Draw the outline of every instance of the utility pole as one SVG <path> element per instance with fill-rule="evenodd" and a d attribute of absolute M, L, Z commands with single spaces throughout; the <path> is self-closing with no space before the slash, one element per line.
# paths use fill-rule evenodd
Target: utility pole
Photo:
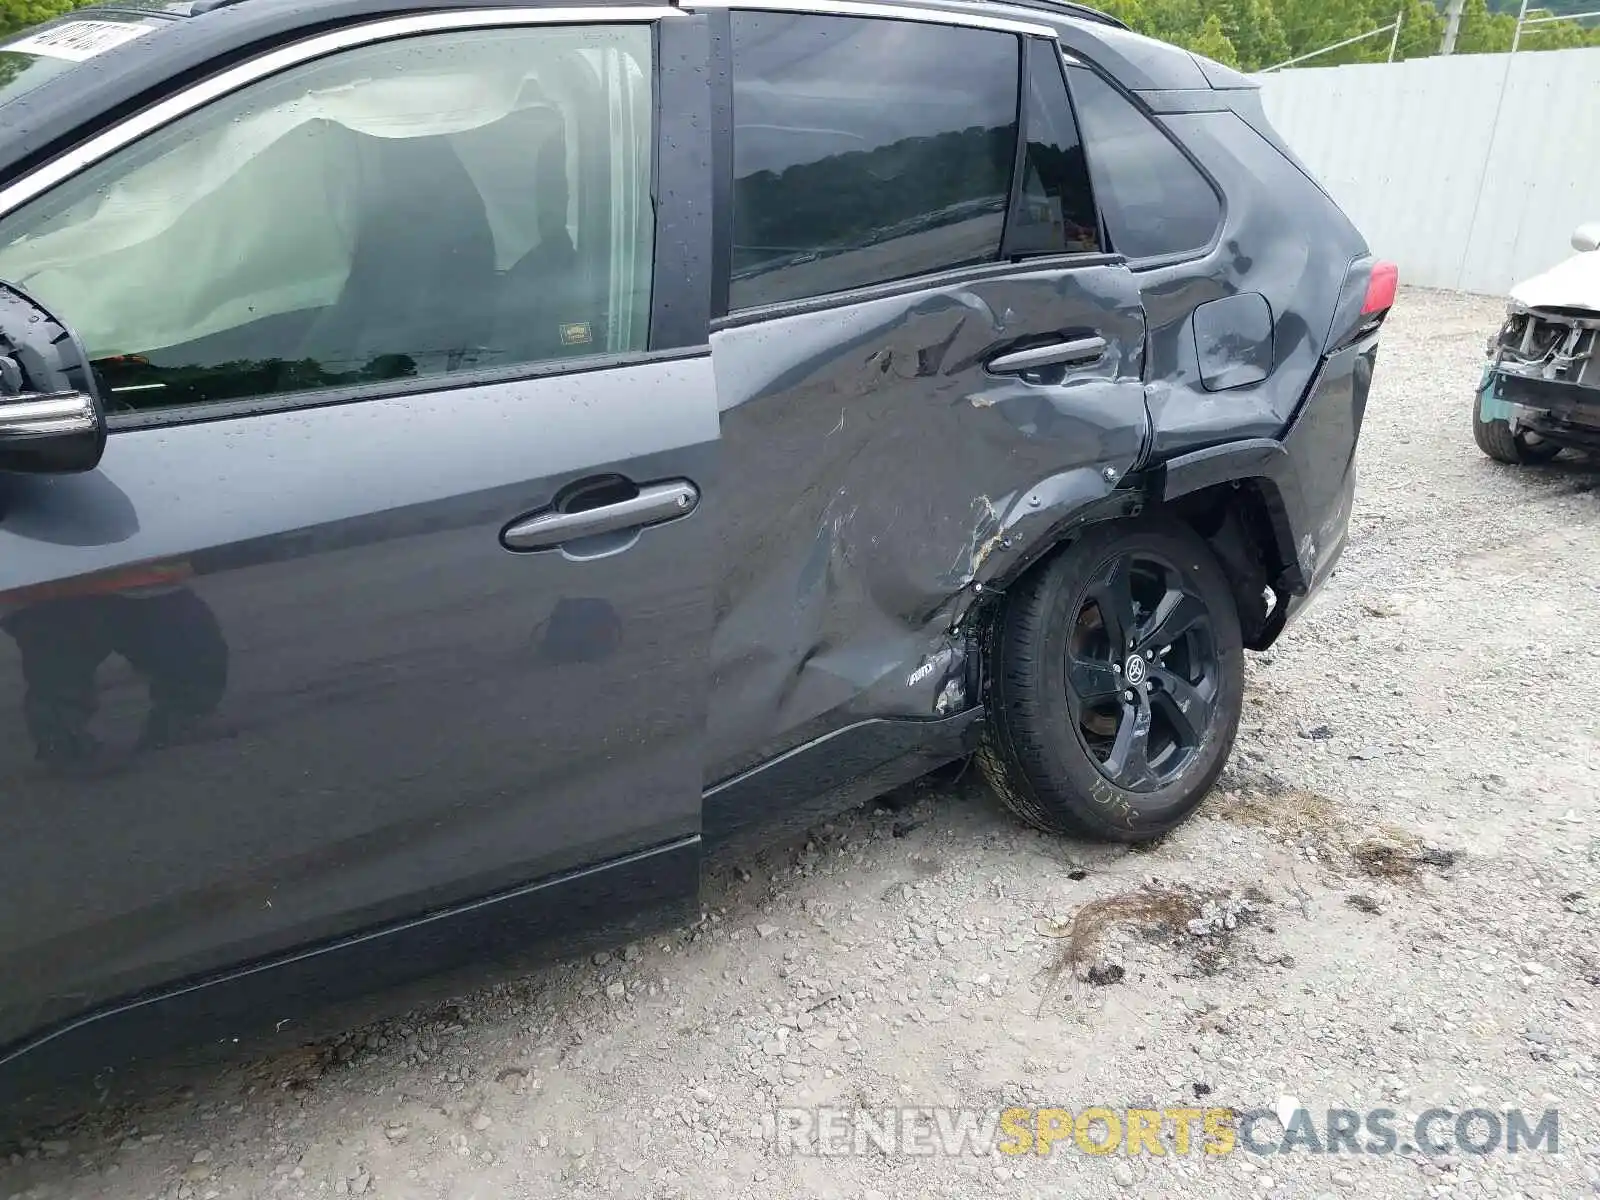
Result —
<path fill-rule="evenodd" d="M 1464 0 L 1449 0 L 1446 13 L 1446 28 L 1441 42 L 1440 54 L 1447 55 L 1454 53 L 1464 3 Z"/>

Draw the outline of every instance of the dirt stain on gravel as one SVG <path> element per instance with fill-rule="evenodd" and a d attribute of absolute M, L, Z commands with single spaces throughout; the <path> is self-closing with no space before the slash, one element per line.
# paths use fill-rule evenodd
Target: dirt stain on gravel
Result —
<path fill-rule="evenodd" d="M 1311 838 L 1335 844 L 1347 831 L 1350 826 L 1331 799 L 1310 791 L 1283 788 L 1275 783 L 1264 788 L 1259 784 L 1254 787 L 1215 794 L 1208 802 L 1204 811 L 1232 823 L 1250 826 L 1296 840 Z"/>
<path fill-rule="evenodd" d="M 1084 980 L 1101 986 L 1122 980 L 1122 967 L 1098 960 L 1105 934 L 1113 928 L 1134 929 L 1150 942 L 1166 942 L 1190 958 L 1195 972 L 1205 976 L 1216 975 L 1232 961 L 1228 951 L 1235 933 L 1251 924 L 1267 903 L 1266 895 L 1252 887 L 1237 895 L 1229 889 L 1204 889 L 1190 886 L 1147 884 L 1140 888 L 1098 898 L 1079 907 L 1070 920 L 1040 930 L 1045 936 L 1063 940 L 1061 950 L 1048 972 L 1046 1002 L 1063 980 Z"/>
<path fill-rule="evenodd" d="M 1414 883 L 1425 868 L 1443 871 L 1457 864 L 1459 852 L 1426 844 L 1418 835 L 1392 825 L 1362 828 L 1345 816 L 1333 799 L 1307 790 L 1290 788 L 1273 779 L 1261 779 L 1212 796 L 1204 811 L 1222 820 L 1262 830 L 1307 852 L 1312 859 L 1337 875 L 1359 874 L 1396 883 Z"/>
<path fill-rule="evenodd" d="M 1133 927 L 1157 933 L 1178 933 L 1200 914 L 1206 895 L 1193 889 L 1150 885 L 1139 889 L 1098 898 L 1081 906 L 1069 922 L 1044 931 L 1047 936 L 1064 939 L 1060 964 L 1063 969 L 1075 970 L 1091 961 L 1098 951 L 1103 934 L 1113 926 Z"/>
<path fill-rule="evenodd" d="M 1455 851 L 1426 845 L 1421 839 L 1403 830 L 1388 828 L 1382 832 L 1362 839 L 1350 848 L 1350 856 L 1359 870 L 1370 876 L 1396 882 L 1409 882 L 1414 880 L 1425 866 L 1442 870 L 1454 865 L 1459 855 Z"/>

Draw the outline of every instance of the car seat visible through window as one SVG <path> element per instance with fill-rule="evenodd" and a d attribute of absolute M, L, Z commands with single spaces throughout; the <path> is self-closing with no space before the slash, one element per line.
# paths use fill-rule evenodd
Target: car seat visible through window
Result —
<path fill-rule="evenodd" d="M 481 195 L 447 135 L 412 138 L 362 137 L 365 182 L 349 275 L 336 302 L 317 317 L 304 341 L 300 357 L 313 359 L 328 373 L 360 372 L 369 377 L 429 373 L 471 366 L 490 339 L 494 325 L 497 289 L 494 239 Z"/>
<path fill-rule="evenodd" d="M 606 305 L 577 251 L 568 225 L 570 198 L 567 137 L 561 122 L 554 122 L 536 151 L 535 200 L 539 241 L 506 272 L 501 310 L 501 335 L 496 342 L 506 347 L 514 359 L 530 361 L 595 352 L 604 346 Z"/>

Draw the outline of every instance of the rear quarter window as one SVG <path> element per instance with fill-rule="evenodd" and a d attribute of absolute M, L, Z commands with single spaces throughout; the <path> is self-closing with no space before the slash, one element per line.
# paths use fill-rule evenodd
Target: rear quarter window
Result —
<path fill-rule="evenodd" d="M 1141 109 L 1091 69 L 1073 64 L 1067 72 L 1093 179 L 1113 251 L 1137 260 L 1199 251 L 1210 243 L 1222 218 L 1222 203 L 1208 180 L 1170 138 Z"/>

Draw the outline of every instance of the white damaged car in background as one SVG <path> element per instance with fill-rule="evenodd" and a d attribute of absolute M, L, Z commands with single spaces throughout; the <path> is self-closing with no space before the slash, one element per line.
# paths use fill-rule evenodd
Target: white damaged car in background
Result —
<path fill-rule="evenodd" d="M 1498 461 L 1518 464 L 1550 461 L 1566 448 L 1600 452 L 1600 221 L 1578 227 L 1570 243 L 1579 252 L 1548 271 L 1518 285 L 1510 293 L 1506 321 L 1488 343 L 1488 358 L 1474 408 L 1473 425 L 1476 443 L 1485 454 Z"/>

